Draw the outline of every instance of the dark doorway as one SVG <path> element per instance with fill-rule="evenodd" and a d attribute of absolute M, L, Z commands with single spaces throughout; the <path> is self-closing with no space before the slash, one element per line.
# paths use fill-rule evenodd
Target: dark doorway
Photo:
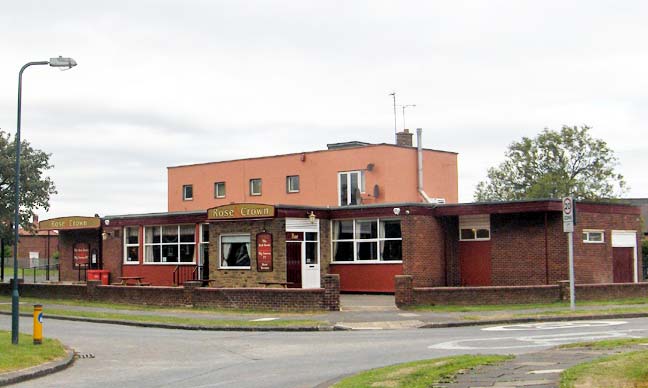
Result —
<path fill-rule="evenodd" d="M 301 288 L 302 284 L 301 273 L 301 264 L 302 242 L 301 241 L 297 242 L 286 242 L 286 259 L 287 281 L 294 283 L 289 287 L 296 288 Z"/>
<path fill-rule="evenodd" d="M 630 247 L 613 247 L 613 279 L 614 283 L 628 283 L 633 282 L 633 268 L 634 258 L 633 256 L 634 248 Z"/>
<path fill-rule="evenodd" d="M 462 286 L 491 286 L 491 245 L 490 241 L 461 241 L 459 244 L 459 250 L 461 277 L 461 282 Z"/>

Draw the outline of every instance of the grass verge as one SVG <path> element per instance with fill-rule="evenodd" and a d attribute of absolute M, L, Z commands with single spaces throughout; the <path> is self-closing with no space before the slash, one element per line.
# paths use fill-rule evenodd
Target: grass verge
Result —
<path fill-rule="evenodd" d="M 634 387 L 648 387 L 648 351 L 638 351 L 601 358 L 597 360 L 575 366 L 564 371 L 561 375 L 560 388 L 586 387 L 590 388 L 603 387 L 627 388 Z"/>
<path fill-rule="evenodd" d="M 49 315 L 70 317 L 125 321 L 131 322 L 193 326 L 212 327 L 216 328 L 221 327 L 310 327 L 317 327 L 329 325 L 328 322 L 313 320 L 280 319 L 269 321 L 258 321 L 234 319 L 220 319 L 198 318 L 175 316 L 152 315 L 140 314 L 131 314 L 95 311 L 71 310 L 49 308 L 45 310 L 45 318 Z M 1 310 L 8 311 L 9 306 L 2 306 Z"/>
<path fill-rule="evenodd" d="M 332 387 L 337 388 L 391 387 L 424 388 L 430 387 L 437 383 L 449 381 L 459 372 L 481 365 L 486 365 L 501 362 L 512 358 L 512 356 L 470 355 L 464 355 L 405 363 L 366 371 L 342 380 Z"/>
<path fill-rule="evenodd" d="M 19 344 L 14 346 L 11 342 L 11 333 L 6 331 L 0 331 L 0 373 L 4 373 L 39 365 L 52 360 L 59 359 L 65 356 L 65 350 L 62 344 L 57 340 L 44 338 L 42 345 L 33 345 L 31 336 L 23 334 L 19 335 Z"/>
<path fill-rule="evenodd" d="M 562 345 L 558 347 L 564 349 L 577 348 L 586 348 L 596 350 L 608 350 L 620 347 L 636 345 L 643 344 L 648 344 L 648 338 L 625 338 L 623 339 L 614 339 L 598 341 L 586 342 L 581 342 Z"/>

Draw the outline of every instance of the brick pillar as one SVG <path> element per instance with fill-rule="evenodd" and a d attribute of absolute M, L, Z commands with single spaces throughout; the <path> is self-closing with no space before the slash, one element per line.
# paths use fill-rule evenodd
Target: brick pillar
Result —
<path fill-rule="evenodd" d="M 102 284 L 101 280 L 88 280 L 86 283 L 86 298 L 89 300 L 97 300 L 98 298 L 97 291 L 97 287 L 102 285 Z"/>
<path fill-rule="evenodd" d="M 197 288 L 201 287 L 202 283 L 203 282 L 197 281 L 188 281 L 183 284 L 184 292 L 184 304 L 188 306 L 193 306 L 193 301 L 194 289 Z"/>
<path fill-rule="evenodd" d="M 413 285 L 413 277 L 410 275 L 395 275 L 395 302 L 397 307 L 405 307 L 410 306 L 414 304 Z"/>
<path fill-rule="evenodd" d="M 324 298 L 322 307 L 326 310 L 331 311 L 340 311 L 340 278 L 338 274 L 328 274 L 323 276 L 324 290 L 325 288 Z"/>
<path fill-rule="evenodd" d="M 570 282 L 566 280 L 562 281 L 558 281 L 558 284 L 560 288 L 560 300 L 563 301 L 569 301 L 570 299 Z"/>

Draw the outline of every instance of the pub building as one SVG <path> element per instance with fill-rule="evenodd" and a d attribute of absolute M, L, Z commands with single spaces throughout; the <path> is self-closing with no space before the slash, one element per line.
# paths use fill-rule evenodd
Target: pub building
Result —
<path fill-rule="evenodd" d="M 165 286 L 182 285 L 186 280 L 201 279 L 210 287 L 250 287 L 281 286 L 299 288 L 319 288 L 325 274 L 339 274 L 342 292 L 394 292 L 395 275 L 412 275 L 414 287 L 541 285 L 568 279 L 567 238 L 563 230 L 561 200 L 543 200 L 458 204 L 457 153 L 423 148 L 419 128 L 416 148 L 412 144 L 412 134 L 407 130 L 397 133 L 396 144 L 353 142 L 328 144 L 325 150 L 167 167 L 168 212 L 98 217 L 64 217 L 40 222 L 40 230 L 59 230 L 61 281 L 75 281 L 100 277 L 105 284 L 133 277 L 144 284 Z M 574 254 L 577 282 L 587 283 L 638 282 L 641 265 L 638 249 L 641 236 L 640 208 L 626 204 L 578 202 Z"/>
<path fill-rule="evenodd" d="M 561 200 L 539 200 L 512 202 L 456 204 L 407 203 L 336 207 L 316 207 L 243 203 L 220 206 L 203 211 L 173 212 L 117 216 L 60 218 L 41 222 L 40 229 L 57 229 L 60 234 L 61 281 L 85 280 L 85 270 L 105 270 L 112 282 L 121 277 L 142 278 L 145 284 L 165 286 L 181 285 L 187 280 L 204 279 L 212 287 L 246 287 L 283 286 L 298 288 L 319 288 L 324 274 L 339 274 L 342 292 L 394 292 L 394 275 L 411 274 L 416 287 L 451 286 L 495 286 L 552 284 L 568 278 L 566 234 L 562 230 Z M 574 249 L 577 283 L 638 282 L 642 259 L 638 254 L 640 223 L 638 208 L 629 205 L 579 202 Z"/>

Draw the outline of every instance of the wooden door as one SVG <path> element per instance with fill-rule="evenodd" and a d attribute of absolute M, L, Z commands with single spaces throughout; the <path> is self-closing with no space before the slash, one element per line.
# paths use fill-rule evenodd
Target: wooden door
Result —
<path fill-rule="evenodd" d="M 490 241 L 461 241 L 459 244 L 459 252 L 461 276 L 461 282 L 462 286 L 491 286 L 491 246 Z"/>
<path fill-rule="evenodd" d="M 626 283 L 633 282 L 633 275 L 634 273 L 633 269 L 634 257 L 633 258 L 634 248 L 630 247 L 613 247 L 613 279 L 614 283 Z"/>
<path fill-rule="evenodd" d="M 287 281 L 294 283 L 289 287 L 294 288 L 301 288 L 302 286 L 301 266 L 302 256 L 302 241 L 292 242 L 288 241 L 286 244 L 286 261 Z"/>

